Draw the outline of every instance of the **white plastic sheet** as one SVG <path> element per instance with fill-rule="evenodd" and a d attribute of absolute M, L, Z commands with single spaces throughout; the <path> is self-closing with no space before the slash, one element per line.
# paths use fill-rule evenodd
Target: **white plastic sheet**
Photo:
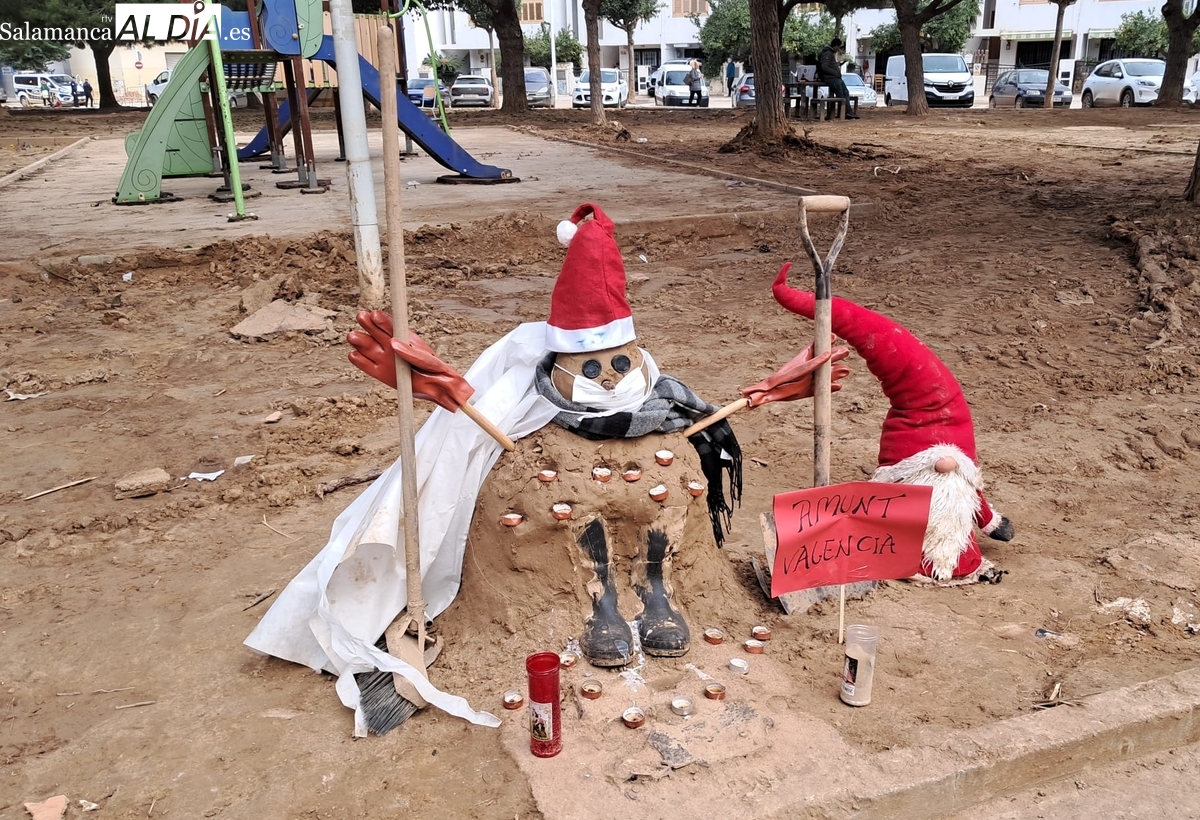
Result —
<path fill-rule="evenodd" d="M 497 727 L 500 721 L 491 713 L 475 711 L 463 698 L 439 691 L 412 666 L 375 648 L 374 643 L 407 604 L 400 463 L 398 459 L 335 519 L 328 543 L 284 590 L 244 643 L 257 651 L 338 675 L 337 690 L 343 704 L 356 710 L 355 736 L 366 735 L 354 674 L 378 669 L 402 674 L 430 704 L 477 724 Z M 416 445 L 422 586 L 429 618 L 447 609 L 459 590 L 465 546 L 478 492 L 502 448 L 463 413 L 450 413 L 438 407 L 416 435 Z M 523 324 L 484 351 L 464 376 L 475 389 L 473 405 L 510 437 L 516 440 L 545 426 L 559 411 L 534 390 L 534 369 L 545 353 L 545 323 Z"/>

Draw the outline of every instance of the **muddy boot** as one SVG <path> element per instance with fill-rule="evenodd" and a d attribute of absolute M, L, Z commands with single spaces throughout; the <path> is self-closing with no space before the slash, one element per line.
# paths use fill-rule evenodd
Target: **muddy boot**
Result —
<path fill-rule="evenodd" d="M 672 607 L 673 590 L 669 580 L 670 565 L 674 550 L 666 531 L 652 528 L 647 534 L 643 552 L 635 563 L 633 575 L 634 587 L 643 604 L 643 610 L 637 620 L 642 649 L 648 655 L 659 657 L 678 657 L 686 654 L 690 647 L 690 632 L 682 614 Z"/>
<path fill-rule="evenodd" d="M 605 530 L 601 519 L 597 518 L 588 523 L 576 540 L 595 574 L 587 586 L 593 602 L 593 612 L 586 622 L 580 641 L 583 656 L 593 665 L 599 667 L 614 667 L 626 665 L 631 659 L 632 635 L 629 625 L 622 617 L 617 607 L 617 595 L 612 577 L 612 569 Z"/>

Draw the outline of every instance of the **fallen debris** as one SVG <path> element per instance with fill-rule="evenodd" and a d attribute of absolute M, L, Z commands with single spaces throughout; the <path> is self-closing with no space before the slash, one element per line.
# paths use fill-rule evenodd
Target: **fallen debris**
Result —
<path fill-rule="evenodd" d="M 282 411 L 275 411 L 263 419 L 263 424 L 273 424 L 279 422 L 282 418 Z"/>
<path fill-rule="evenodd" d="M 93 476 L 69 482 L 22 498 L 25 500 L 31 500 L 37 498 L 65 489 L 95 480 L 98 476 Z"/>
<path fill-rule="evenodd" d="M 115 500 L 150 496 L 170 489 L 172 484 L 171 475 L 163 468 L 148 468 L 128 474 L 118 479 L 115 485 Z"/>
<path fill-rule="evenodd" d="M 233 327 L 230 331 L 232 335 L 250 339 L 257 338 L 264 338 L 286 331 L 319 332 L 327 329 L 329 321 L 337 312 L 309 305 L 289 303 L 283 300 L 276 300 L 263 307 Z"/>
<path fill-rule="evenodd" d="M 67 797 L 63 795 L 58 795 L 41 802 L 24 802 L 24 807 L 31 815 L 34 820 L 60 820 L 65 814 L 69 802 Z"/>
<path fill-rule="evenodd" d="M 376 479 L 381 475 L 382 470 L 378 468 L 373 468 L 364 474 L 355 476 L 346 476 L 318 485 L 316 492 L 318 498 L 322 498 L 326 495 L 344 487 L 367 483 Z"/>

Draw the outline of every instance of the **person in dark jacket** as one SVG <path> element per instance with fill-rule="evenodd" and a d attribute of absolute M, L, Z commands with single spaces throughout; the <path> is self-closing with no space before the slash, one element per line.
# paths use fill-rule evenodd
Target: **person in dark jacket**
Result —
<path fill-rule="evenodd" d="M 848 100 L 849 92 L 842 78 L 840 67 L 839 53 L 842 46 L 842 41 L 835 37 L 830 42 L 818 55 L 817 68 L 817 78 L 827 83 L 829 88 L 829 96 L 833 98 L 843 98 Z M 831 102 L 827 107 L 826 116 L 827 120 L 832 118 L 834 107 Z M 857 119 L 858 115 L 850 112 L 848 105 L 847 119 Z"/>

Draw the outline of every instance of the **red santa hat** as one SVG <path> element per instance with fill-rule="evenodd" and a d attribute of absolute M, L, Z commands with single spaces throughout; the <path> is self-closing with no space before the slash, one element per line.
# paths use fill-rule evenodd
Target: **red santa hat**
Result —
<path fill-rule="evenodd" d="M 565 353 L 596 351 L 623 345 L 636 339 L 632 315 L 626 296 L 626 275 L 621 255 L 615 240 L 613 222 L 597 205 L 587 203 L 578 207 L 569 220 L 559 223 L 557 233 L 560 242 L 569 248 L 552 293 L 546 340 L 548 350 Z"/>
<path fill-rule="evenodd" d="M 959 471 L 976 491 L 977 498 L 971 500 L 970 509 L 952 512 L 950 518 L 965 512 L 984 533 L 991 535 L 1005 520 L 991 508 L 982 493 L 982 480 L 976 463 L 976 444 L 970 410 L 960 385 L 948 367 L 906 328 L 847 299 L 832 298 L 832 330 L 852 345 L 879 382 L 891 405 L 881 430 L 877 470 L 872 480 L 909 484 L 920 471 L 931 469 L 939 459 L 949 456 L 957 462 Z M 783 266 L 772 287 L 776 301 L 791 312 L 813 319 L 815 306 L 814 293 L 792 289 L 786 285 L 790 262 Z M 965 541 L 955 576 L 965 575 L 980 565 L 978 548 L 968 530 L 934 540 Z"/>

